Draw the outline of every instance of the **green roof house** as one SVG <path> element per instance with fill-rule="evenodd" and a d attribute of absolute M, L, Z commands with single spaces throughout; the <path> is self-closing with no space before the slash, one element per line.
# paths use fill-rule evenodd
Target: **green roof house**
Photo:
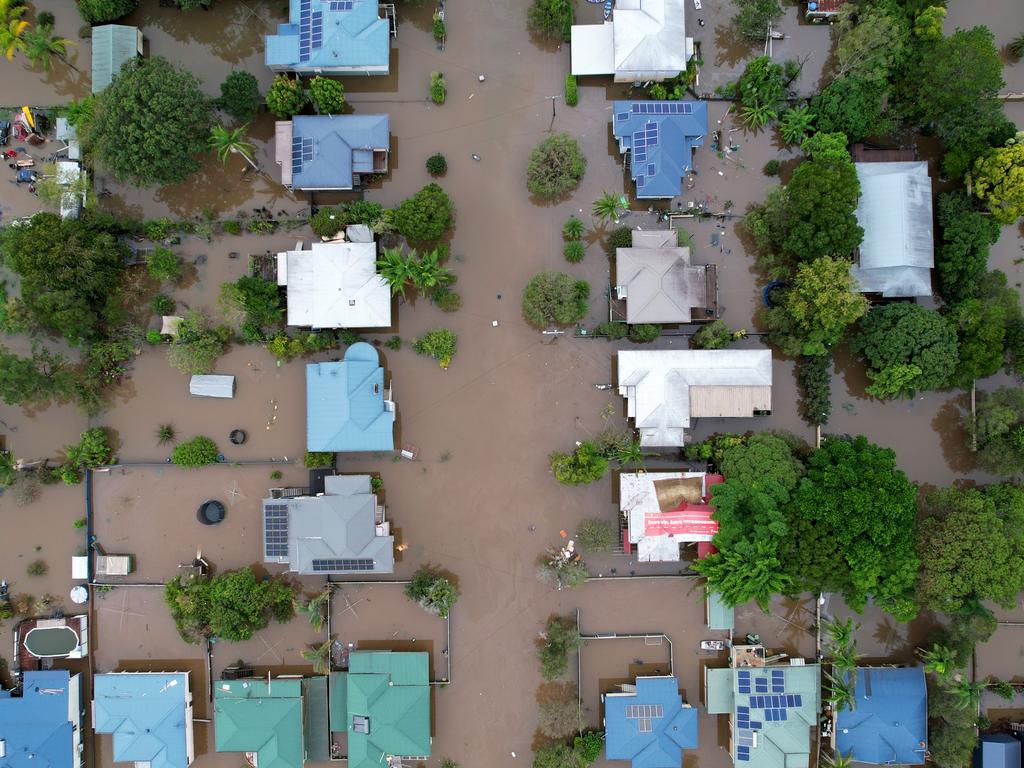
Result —
<path fill-rule="evenodd" d="M 119 72 L 124 63 L 135 57 L 143 55 L 143 35 L 138 27 L 112 24 L 93 27 L 92 32 L 92 93 L 97 93 L 105 89 Z"/>
<path fill-rule="evenodd" d="M 428 654 L 384 651 L 355 651 L 349 655 L 349 669 L 347 673 L 332 673 L 330 683 L 330 728 L 332 732 L 347 734 L 348 768 L 378 768 L 389 757 L 415 758 L 424 759 L 430 756 L 430 699 Z"/>
<path fill-rule="evenodd" d="M 327 679 L 323 676 L 310 678 L 221 680 L 214 684 L 214 704 L 215 746 L 217 752 L 255 753 L 255 768 L 301 768 L 306 760 L 321 761 L 329 759 L 327 723 Z"/>

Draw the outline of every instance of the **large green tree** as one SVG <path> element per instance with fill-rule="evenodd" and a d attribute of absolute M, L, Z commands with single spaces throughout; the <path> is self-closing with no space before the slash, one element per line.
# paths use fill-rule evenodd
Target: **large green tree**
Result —
<path fill-rule="evenodd" d="M 1024 214 L 1024 132 L 1020 132 L 1019 139 L 1013 139 L 1003 147 L 989 150 L 986 154 L 977 160 L 971 174 L 974 192 L 986 205 L 997 222 L 1004 224 L 1013 224 Z"/>
<path fill-rule="evenodd" d="M 975 210 L 968 195 L 962 189 L 939 194 L 937 204 L 937 217 L 941 232 L 941 241 L 936 250 L 935 262 L 940 292 L 947 303 L 954 303 L 975 295 L 978 283 L 985 273 L 990 246 L 998 240 L 1000 232 L 999 224 L 994 219 Z"/>
<path fill-rule="evenodd" d="M 906 56 L 910 31 L 907 17 L 891 4 L 885 3 L 858 4 L 849 2 L 842 8 L 836 29 L 838 37 L 835 53 L 837 62 L 837 75 L 860 78 L 868 82 L 885 82 L 903 62 Z"/>
<path fill-rule="evenodd" d="M 198 79 L 190 73 L 178 69 L 161 57 L 134 58 L 125 64 L 109 86 L 98 95 L 87 139 L 99 160 L 120 179 L 141 186 L 177 184 L 201 167 L 197 156 L 206 151 L 213 118 L 211 103 L 201 91 Z"/>
<path fill-rule="evenodd" d="M 544 271 L 532 277 L 524 290 L 522 300 L 523 315 L 528 322 L 538 328 L 545 328 L 551 324 L 563 326 L 578 322 L 586 315 L 590 290 L 589 284 L 585 281 L 575 279 L 565 273 L 553 271 Z"/>
<path fill-rule="evenodd" d="M 430 183 L 410 197 L 404 200 L 394 212 L 395 229 L 411 242 L 428 242 L 440 239 L 453 225 L 455 212 L 451 199 L 437 183 Z"/>
<path fill-rule="evenodd" d="M 71 373 L 64 358 L 50 352 L 39 346 L 34 347 L 30 357 L 21 357 L 0 344 L 0 400 L 9 405 L 24 405 L 45 403 L 52 397 L 67 395 L 71 384 Z"/>
<path fill-rule="evenodd" d="M 1003 387 L 988 393 L 980 393 L 977 402 L 976 419 L 972 420 L 970 414 L 966 416 L 965 425 L 977 441 L 977 461 L 983 468 L 995 474 L 1018 477 L 1024 474 L 1024 390 L 1014 387 Z"/>
<path fill-rule="evenodd" d="M 968 389 L 974 381 L 994 374 L 1003 366 L 1007 323 L 1006 308 L 1003 304 L 978 298 L 965 299 L 950 309 L 949 320 L 957 335 L 959 344 L 958 362 L 952 382 Z"/>
<path fill-rule="evenodd" d="M 844 133 L 850 141 L 857 142 L 869 136 L 887 134 L 892 126 L 892 121 L 883 113 L 887 88 L 884 83 L 853 76 L 845 76 L 834 80 L 811 100 L 811 110 L 816 116 L 816 125 L 819 131 Z"/>
<path fill-rule="evenodd" d="M 803 463 L 794 455 L 790 443 L 778 436 L 768 433 L 760 433 L 752 436 L 744 443 L 725 449 L 720 464 L 720 469 L 726 478 L 749 486 L 765 481 L 776 481 L 788 491 L 795 488 L 804 471 Z"/>
<path fill-rule="evenodd" d="M 732 18 L 732 23 L 737 32 L 744 37 L 763 40 L 766 36 L 768 31 L 768 25 L 776 22 L 784 15 L 779 0 L 732 0 L 738 11 Z"/>
<path fill-rule="evenodd" d="M 796 259 L 805 261 L 827 256 L 848 258 L 862 241 L 863 231 L 856 219 L 855 214 L 860 194 L 860 185 L 853 164 L 849 159 L 825 158 L 827 159 L 805 161 L 796 168 L 786 189 L 785 214 L 788 220 L 782 250 Z"/>
<path fill-rule="evenodd" d="M 544 199 L 550 199 L 565 195 L 577 187 L 585 174 L 587 162 L 577 140 L 565 132 L 547 137 L 530 153 L 527 169 L 527 186 L 530 193 Z"/>

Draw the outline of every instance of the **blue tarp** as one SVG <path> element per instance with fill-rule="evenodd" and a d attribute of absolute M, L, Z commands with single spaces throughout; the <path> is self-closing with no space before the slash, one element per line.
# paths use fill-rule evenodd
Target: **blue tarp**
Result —
<path fill-rule="evenodd" d="M 690 171 L 693 147 L 701 146 L 708 127 L 707 104 L 701 101 L 614 101 L 611 125 L 621 153 L 630 152 L 631 175 L 636 185 L 636 198 L 641 199 L 671 198 L 680 194 L 683 177 Z"/>
<path fill-rule="evenodd" d="M 846 756 L 852 755 L 853 761 L 875 764 L 923 765 L 927 741 L 927 696 L 924 670 L 920 667 L 902 668 L 858 668 L 855 689 L 855 707 L 853 711 L 845 709 L 839 712 L 836 733 L 836 750 Z"/>
<path fill-rule="evenodd" d="M 677 768 L 682 764 L 681 749 L 697 749 L 698 741 L 697 709 L 683 706 L 677 679 L 673 677 L 641 677 L 636 679 L 636 694 L 606 694 L 605 699 L 606 757 L 610 760 L 631 760 L 633 768 Z"/>

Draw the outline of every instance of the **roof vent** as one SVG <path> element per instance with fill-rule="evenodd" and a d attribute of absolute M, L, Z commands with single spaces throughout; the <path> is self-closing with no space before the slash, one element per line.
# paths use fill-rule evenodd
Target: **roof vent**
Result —
<path fill-rule="evenodd" d="M 370 719 L 368 716 L 360 715 L 353 715 L 352 720 L 352 730 L 356 733 L 369 734 L 370 730 Z"/>

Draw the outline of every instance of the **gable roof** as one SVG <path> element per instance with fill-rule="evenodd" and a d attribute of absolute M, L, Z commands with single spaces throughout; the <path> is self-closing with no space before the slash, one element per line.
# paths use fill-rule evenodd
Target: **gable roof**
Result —
<path fill-rule="evenodd" d="M 882 668 L 860 667 L 856 672 L 855 707 L 852 711 L 844 709 L 839 712 L 836 733 L 836 749 L 844 755 L 851 755 L 854 761 L 875 764 L 888 764 L 919 765 L 924 763 L 924 755 L 927 749 L 927 697 L 924 671 L 922 667 Z"/>
<path fill-rule="evenodd" d="M 1001 733 L 994 734 L 983 734 L 974 752 L 973 768 L 1021 768 L 1021 742 L 1012 735 Z"/>
<path fill-rule="evenodd" d="M 23 674 L 23 694 L 19 697 L 12 697 L 9 691 L 0 691 L 0 740 L 5 741 L 5 755 L 0 758 L 0 768 L 72 768 L 80 763 L 73 748 L 75 729 L 80 723 L 81 702 L 72 698 L 72 693 L 78 690 L 78 674 L 73 676 L 66 670 L 28 671 Z"/>
<path fill-rule="evenodd" d="M 390 29 L 388 20 L 379 18 L 378 0 L 289 0 L 289 23 L 279 25 L 277 34 L 266 36 L 265 62 L 268 67 L 281 71 L 309 72 L 387 74 L 389 70 L 390 48 Z"/>
<path fill-rule="evenodd" d="M 692 167 L 692 152 L 695 147 L 702 146 L 708 123 L 706 101 L 614 101 L 612 113 L 613 133 L 618 142 L 620 153 L 630 152 L 630 173 L 636 185 L 637 199 L 654 199 L 678 196 L 681 192 L 682 180 Z"/>
<path fill-rule="evenodd" d="M 233 681 L 218 680 L 214 686 L 215 749 L 219 752 L 256 752 L 259 768 L 302 768 L 305 760 L 305 751 L 302 704 L 302 681 L 298 679 L 276 679 L 270 682 L 259 678 Z"/>
<path fill-rule="evenodd" d="M 930 271 L 934 264 L 934 256 L 931 182 L 925 161 L 909 162 L 856 163 L 855 167 L 862 190 L 855 216 L 865 233 L 859 249 L 859 263 L 851 268 L 851 273 L 860 285 L 862 292 L 878 293 L 886 297 L 930 296 L 932 292 Z"/>
<path fill-rule="evenodd" d="M 378 351 L 363 341 L 350 346 L 341 362 L 314 363 L 306 365 L 307 395 L 307 450 L 326 452 L 382 451 L 394 449 L 393 427 L 395 419 L 394 405 L 385 399 L 384 372 L 380 365 Z"/>
<path fill-rule="evenodd" d="M 574 25 L 571 30 L 572 72 L 577 75 L 598 74 L 614 74 L 617 80 L 667 79 L 675 76 L 686 69 L 692 47 L 686 37 L 685 18 L 686 0 L 617 0 L 611 20 L 601 25 Z"/>
<path fill-rule="evenodd" d="M 626 303 L 626 322 L 631 323 L 689 323 L 693 318 L 693 309 L 709 306 L 707 266 L 692 266 L 690 262 L 690 248 L 676 247 L 676 235 L 674 231 L 652 231 L 634 230 L 632 248 L 616 248 L 616 287 L 624 290 Z"/>
<path fill-rule="evenodd" d="M 191 698 L 188 673 L 122 673 L 95 674 L 93 686 L 93 720 L 96 733 L 113 733 L 113 759 L 117 762 L 149 763 L 150 768 L 185 768 L 191 761 Z"/>
<path fill-rule="evenodd" d="M 628 693 L 609 693 L 604 695 L 606 739 L 606 757 L 610 760 L 631 760 L 634 768 L 678 768 L 681 761 L 680 750 L 698 748 L 697 711 L 682 702 L 677 679 L 673 677 L 637 677 L 636 691 Z"/>
<path fill-rule="evenodd" d="M 311 250 L 292 250 L 278 256 L 284 256 L 287 285 L 287 325 L 308 326 L 316 328 L 354 328 L 387 327 L 391 325 L 392 296 L 389 285 L 377 272 L 377 246 L 372 242 L 313 242 Z"/>
<path fill-rule="evenodd" d="M 140 30 L 134 26 L 109 24 L 93 27 L 91 40 L 92 52 L 92 66 L 91 87 L 92 93 L 97 93 L 105 89 L 119 72 L 125 63 L 140 54 Z"/>
<path fill-rule="evenodd" d="M 353 189 L 353 173 L 370 173 L 374 171 L 372 150 L 389 150 L 390 140 L 389 116 L 382 114 L 354 115 L 324 115 L 296 116 L 290 121 L 278 121 L 275 125 L 275 161 L 282 166 L 282 183 L 294 189 L 331 190 Z"/>

